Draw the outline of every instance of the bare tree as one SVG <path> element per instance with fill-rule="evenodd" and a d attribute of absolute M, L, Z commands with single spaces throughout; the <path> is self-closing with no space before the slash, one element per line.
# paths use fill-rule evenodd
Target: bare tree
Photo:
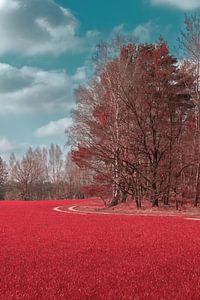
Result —
<path fill-rule="evenodd" d="M 61 149 L 59 145 L 57 145 L 51 144 L 50 148 L 48 152 L 49 156 L 48 169 L 48 173 L 50 182 L 52 183 L 54 187 L 53 191 L 52 191 L 54 195 L 52 195 L 53 199 L 54 197 L 59 198 L 63 191 L 63 183 L 62 185 L 64 174 L 64 167 L 63 154 Z"/>
<path fill-rule="evenodd" d="M 5 199 L 6 189 L 6 185 L 8 177 L 7 165 L 6 164 L 0 156 L 0 200 L 4 200 Z"/>
<path fill-rule="evenodd" d="M 44 182 L 46 178 L 45 175 L 45 171 L 44 167 L 42 163 L 42 153 L 40 149 L 38 147 L 35 151 L 30 147 L 25 154 L 22 159 L 23 160 L 16 160 L 12 168 L 12 176 L 14 180 L 17 184 L 19 188 L 20 192 L 20 197 L 25 200 L 33 199 L 35 194 L 37 187 L 38 189 L 38 185 Z"/>
<path fill-rule="evenodd" d="M 194 97 L 196 125 L 194 133 L 195 137 L 195 152 L 194 154 L 196 158 L 196 164 L 195 162 L 196 170 L 196 185 L 195 189 L 196 191 L 194 204 L 197 206 L 199 202 L 200 198 L 200 17 L 194 14 L 195 15 L 187 16 L 185 18 L 185 29 L 181 32 L 181 36 L 179 40 L 180 46 L 184 53 L 187 57 L 192 63 L 194 67 L 195 81 Z"/>
<path fill-rule="evenodd" d="M 172 187 L 171 181 L 176 160 L 174 150 L 183 128 L 184 124 L 187 120 L 187 111 L 192 108 L 190 91 L 193 81 L 192 75 L 178 66 L 176 59 L 170 55 L 166 43 L 161 39 L 157 45 L 139 45 L 130 44 L 122 47 L 119 56 L 106 63 L 99 73 L 95 75 L 88 87 L 80 88 L 77 93 L 77 105 L 74 115 L 74 125 L 71 129 L 74 150 L 73 154 L 77 164 L 94 170 L 97 174 L 96 178 L 113 185 L 113 199 L 111 204 L 116 205 L 129 193 L 135 198 L 137 207 L 141 207 L 141 198 L 144 192 L 148 192 L 153 206 L 158 206 L 158 202 L 166 189 L 170 191 Z M 168 174 L 164 169 L 168 168 Z"/>

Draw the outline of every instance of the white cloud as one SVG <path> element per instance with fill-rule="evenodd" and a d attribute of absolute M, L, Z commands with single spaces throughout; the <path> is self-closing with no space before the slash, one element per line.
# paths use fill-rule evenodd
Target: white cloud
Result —
<path fill-rule="evenodd" d="M 141 24 L 140 24 L 134 28 L 133 33 L 133 37 L 139 42 L 149 42 L 151 38 L 151 35 L 154 29 L 155 29 L 155 25 L 154 27 L 151 22 L 147 22 L 149 23 Z"/>
<path fill-rule="evenodd" d="M 85 78 L 84 69 L 79 68 L 74 76 L 70 76 L 63 70 L 46 71 L 37 68 L 27 67 L 17 68 L 7 64 L 0 64 L 0 108 L 1 106 L 0 114 L 8 115 L 11 114 L 24 114 L 37 112 L 48 114 L 70 110 L 74 103 L 73 94 L 73 90 L 77 83 L 79 83 Z"/>
<path fill-rule="evenodd" d="M 77 68 L 76 72 L 73 76 L 72 78 L 76 81 L 82 83 L 83 81 L 84 83 L 87 78 L 87 71 L 85 66 Z"/>
<path fill-rule="evenodd" d="M 124 24 L 120 24 L 116 26 L 112 29 L 112 31 L 111 35 L 114 35 L 114 37 L 116 33 L 116 35 L 119 34 L 123 34 L 124 30 Z"/>
<path fill-rule="evenodd" d="M 0 34 L 1 38 L 0 49 L 0 55 L 7 53 L 14 53 L 26 55 L 51 54 L 58 54 L 67 51 L 79 51 L 85 47 L 95 38 L 98 33 L 95 31 L 88 31 L 84 37 L 80 37 L 77 33 L 78 27 L 78 22 L 69 9 L 61 7 L 52 0 L 0 0 Z"/>
<path fill-rule="evenodd" d="M 13 146 L 10 141 L 6 140 L 8 139 L 4 137 L 2 138 L 0 138 L 0 152 L 4 152 L 9 151 L 13 148 Z"/>
<path fill-rule="evenodd" d="M 64 135 L 65 129 L 69 127 L 72 123 L 72 122 L 71 118 L 65 118 L 55 121 L 51 121 L 47 124 L 37 129 L 34 134 L 36 135 L 34 136 L 41 137 L 39 138 L 54 136 L 56 137 Z"/>
<path fill-rule="evenodd" d="M 0 140 L 0 152 L 1 154 L 4 153 L 12 151 L 18 148 L 18 145 L 17 144 L 10 141 L 5 137 L 1 137 Z"/>
<path fill-rule="evenodd" d="M 16 141 L 10 140 L 6 137 L 4 136 L 5 137 L 0 137 L 0 155 L 4 161 L 9 162 L 10 154 L 14 152 L 16 156 L 17 157 L 21 157 L 26 149 L 30 146 L 29 144 L 25 143 L 17 143 Z"/>
<path fill-rule="evenodd" d="M 178 8 L 178 9 L 185 10 L 193 10 L 199 8 L 200 8 L 200 0 L 150 0 L 152 4 L 159 5 L 167 5 Z"/>
<path fill-rule="evenodd" d="M 129 31 L 126 31 L 125 28 L 124 24 L 120 24 L 116 26 L 112 29 L 111 36 L 111 37 L 115 37 L 117 35 L 121 36 L 121 38 L 125 37 L 125 41 L 126 41 L 126 37 L 129 37 L 127 38 L 137 42 L 142 43 L 150 42 L 152 35 L 153 34 L 158 31 L 158 26 L 155 24 L 151 22 L 148 22 L 143 24 L 138 24 L 136 27 Z"/>

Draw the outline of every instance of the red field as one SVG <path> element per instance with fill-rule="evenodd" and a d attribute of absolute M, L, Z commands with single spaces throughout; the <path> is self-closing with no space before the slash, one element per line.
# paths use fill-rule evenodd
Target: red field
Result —
<path fill-rule="evenodd" d="M 158 217 L 107 215 L 81 215 L 56 212 L 52 210 L 54 206 L 66 205 L 65 201 L 47 201 L 43 202 L 0 202 L 0 299 L 28 299 L 32 300 L 71 299 L 168 299 L 200 299 L 200 221 L 187 220 L 176 217 Z"/>

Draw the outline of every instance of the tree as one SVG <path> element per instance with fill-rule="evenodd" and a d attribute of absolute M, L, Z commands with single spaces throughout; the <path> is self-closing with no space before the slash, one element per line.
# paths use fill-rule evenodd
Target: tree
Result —
<path fill-rule="evenodd" d="M 4 200 L 5 199 L 6 189 L 6 185 L 8 177 L 7 167 L 6 164 L 0 156 L 0 200 Z"/>
<path fill-rule="evenodd" d="M 20 193 L 20 197 L 25 200 L 27 200 L 35 198 L 38 192 L 38 188 L 40 184 L 44 183 L 46 179 L 44 165 L 42 163 L 42 153 L 41 149 L 38 148 L 34 150 L 30 147 L 27 151 L 20 162 L 20 160 L 15 160 L 17 161 L 13 164 L 12 171 L 12 175 L 13 179 L 17 184 L 19 188 Z"/>
<path fill-rule="evenodd" d="M 71 151 L 69 152 L 66 157 L 65 164 L 65 181 L 67 189 L 67 195 L 66 195 L 68 199 L 72 199 L 83 198 L 86 193 L 85 192 L 85 187 L 91 183 L 91 175 L 92 174 L 88 173 L 88 170 L 80 169 L 77 165 L 73 160 Z"/>
<path fill-rule="evenodd" d="M 53 199 L 54 197 L 59 198 L 63 192 L 63 181 L 64 177 L 63 168 L 64 168 L 63 155 L 62 151 L 59 145 L 57 145 L 51 144 L 50 148 L 48 152 L 49 158 L 48 167 L 48 171 L 49 179 L 52 184 L 54 188 L 52 190 L 53 196 L 52 194 Z"/>
<path fill-rule="evenodd" d="M 174 150 L 181 135 L 183 127 L 187 120 L 188 112 L 192 107 L 190 89 L 193 83 L 193 76 L 177 65 L 177 61 L 169 53 L 166 43 L 161 39 L 157 45 L 139 45 L 129 44 L 122 47 L 118 56 L 105 64 L 95 76 L 87 87 L 81 88 L 77 91 L 77 105 L 74 115 L 74 126 L 70 129 L 73 146 L 73 156 L 77 164 L 86 168 L 94 170 L 96 174 L 93 178 L 100 178 L 104 184 L 112 184 L 113 189 L 111 205 L 115 205 L 126 198 L 128 193 L 135 198 L 137 207 L 141 207 L 141 199 L 145 192 L 151 200 L 153 206 L 158 206 L 158 201 L 165 193 L 169 194 L 172 187 L 171 183 L 176 159 L 175 158 Z"/>
<path fill-rule="evenodd" d="M 196 159 L 195 166 L 196 172 L 195 195 L 195 201 L 194 203 L 196 207 L 199 203 L 200 197 L 200 19 L 197 15 L 185 16 L 185 29 L 181 32 L 181 36 L 179 40 L 181 49 L 185 52 L 184 53 L 193 65 L 194 67 L 195 85 L 194 92 L 195 114 L 196 124 L 194 132 L 195 140 L 194 139 L 195 145 L 195 150 L 194 155 Z"/>

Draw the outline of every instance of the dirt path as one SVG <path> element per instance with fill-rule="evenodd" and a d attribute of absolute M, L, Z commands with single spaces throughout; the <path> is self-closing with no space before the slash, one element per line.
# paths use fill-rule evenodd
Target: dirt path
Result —
<path fill-rule="evenodd" d="M 200 220 L 200 213 L 196 209 L 193 211 L 182 211 L 170 210 L 172 211 L 161 209 L 154 209 L 138 210 L 131 208 L 130 209 L 125 207 L 120 209 L 112 208 L 106 208 L 99 204 L 98 200 L 94 202 L 92 200 L 87 203 L 81 203 L 79 200 L 79 203 L 75 203 L 75 205 L 71 206 L 72 205 L 56 207 L 53 209 L 58 212 L 70 213 L 81 214 L 86 215 L 84 214 L 106 215 L 116 215 L 137 216 L 151 216 L 172 217 L 180 217 L 193 220 Z"/>

